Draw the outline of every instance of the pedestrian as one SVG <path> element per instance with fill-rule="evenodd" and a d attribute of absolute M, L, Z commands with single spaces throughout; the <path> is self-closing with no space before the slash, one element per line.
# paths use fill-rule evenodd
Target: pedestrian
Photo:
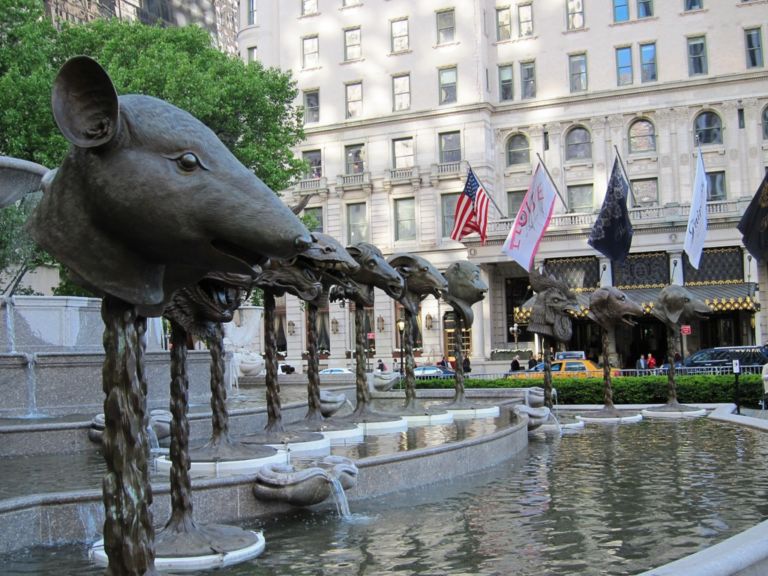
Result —
<path fill-rule="evenodd" d="M 529 370 L 534 368 L 537 364 L 537 362 L 533 355 L 529 358 L 527 366 Z"/>
<path fill-rule="evenodd" d="M 655 358 L 653 357 L 652 353 L 649 352 L 647 361 L 648 369 L 653 370 L 657 367 L 657 363 Z"/>
<path fill-rule="evenodd" d="M 442 356 L 441 360 L 436 364 L 439 366 L 445 368 L 447 368 L 447 360 L 445 356 Z"/>
<path fill-rule="evenodd" d="M 463 359 L 463 365 L 462 363 L 464 373 L 468 373 L 471 372 L 471 364 L 468 356 Z"/>
<path fill-rule="evenodd" d="M 646 370 L 648 366 L 647 365 L 646 359 L 644 354 L 641 354 L 639 358 L 636 363 L 636 369 L 639 370 Z"/>
<path fill-rule="evenodd" d="M 518 371 L 522 368 L 521 367 L 519 359 L 519 355 L 516 355 L 511 363 L 511 371 L 516 372 L 514 371 Z"/>
<path fill-rule="evenodd" d="M 377 369 L 381 372 L 385 372 L 386 370 L 386 366 L 382 359 L 379 359 L 377 365 Z"/>

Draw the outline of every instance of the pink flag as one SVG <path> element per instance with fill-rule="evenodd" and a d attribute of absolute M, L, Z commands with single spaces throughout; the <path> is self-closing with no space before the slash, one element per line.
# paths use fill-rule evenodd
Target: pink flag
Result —
<path fill-rule="evenodd" d="M 550 222 L 557 192 L 554 184 L 540 163 L 534 173 L 531 183 L 516 217 L 515 221 L 502 249 L 511 259 L 519 263 L 525 270 L 530 272 L 541 240 Z"/>

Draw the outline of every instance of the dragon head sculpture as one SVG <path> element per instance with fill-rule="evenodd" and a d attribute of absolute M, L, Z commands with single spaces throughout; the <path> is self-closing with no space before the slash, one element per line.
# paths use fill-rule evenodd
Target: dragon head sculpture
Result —
<path fill-rule="evenodd" d="M 688 322 L 696 318 L 702 318 L 711 311 L 709 307 L 684 287 L 677 285 L 668 285 L 661 290 L 652 310 L 653 316 L 663 322 L 668 328 L 676 330 L 680 324 Z"/>
<path fill-rule="evenodd" d="M 528 331 L 555 338 L 560 341 L 569 341 L 572 335 L 572 321 L 569 312 L 578 312 L 578 305 L 575 295 L 564 282 L 552 276 L 546 276 L 533 269 L 529 276 L 532 289 L 536 292 L 536 296 L 531 314 L 531 319 L 528 327 Z"/>
<path fill-rule="evenodd" d="M 605 329 L 607 329 L 621 322 L 631 326 L 635 324 L 631 317 L 636 316 L 640 316 L 644 313 L 641 306 L 633 301 L 617 288 L 611 286 L 609 287 L 602 287 L 596 290 L 590 295 L 589 312 L 589 318 Z"/>
<path fill-rule="evenodd" d="M 473 320 L 472 305 L 484 299 L 488 289 L 487 284 L 482 280 L 480 267 L 468 261 L 464 260 L 453 263 L 443 274 L 448 283 L 448 291 L 443 293 L 444 299 L 449 302 L 456 312 L 461 315 L 465 327 L 471 327 Z"/>

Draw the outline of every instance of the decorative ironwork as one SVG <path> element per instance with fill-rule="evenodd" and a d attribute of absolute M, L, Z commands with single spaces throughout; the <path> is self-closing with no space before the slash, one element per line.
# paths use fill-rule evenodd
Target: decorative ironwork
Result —
<path fill-rule="evenodd" d="M 725 247 L 723 248 L 712 248 L 703 250 L 698 271 L 691 266 L 686 253 L 683 257 L 685 286 L 690 286 L 716 284 L 737 283 L 743 282 L 744 274 L 742 249 L 738 247 Z"/>
<path fill-rule="evenodd" d="M 600 280 L 599 261 L 597 257 L 587 256 L 589 257 L 559 258 L 546 260 L 545 265 L 546 273 L 561 279 L 575 292 L 582 292 L 591 291 L 600 286 Z"/>
<path fill-rule="evenodd" d="M 614 285 L 621 290 L 636 288 L 660 288 L 670 283 L 668 256 L 667 252 L 648 252 L 650 253 L 630 254 L 623 263 L 614 265 L 613 274 Z"/>

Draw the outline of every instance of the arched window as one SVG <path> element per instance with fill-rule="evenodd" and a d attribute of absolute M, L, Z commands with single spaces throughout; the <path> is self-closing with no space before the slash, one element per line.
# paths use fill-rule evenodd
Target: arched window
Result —
<path fill-rule="evenodd" d="M 507 141 L 507 165 L 509 166 L 523 164 L 528 164 L 530 161 L 529 141 L 525 135 L 519 133 L 511 136 Z"/>
<path fill-rule="evenodd" d="M 629 129 L 629 153 L 652 152 L 656 150 L 655 129 L 653 123 L 645 119 L 638 119 L 632 123 Z"/>
<path fill-rule="evenodd" d="M 708 144 L 722 144 L 722 123 L 720 118 L 716 113 L 709 111 L 704 111 L 697 116 L 694 123 L 695 134 L 698 139 L 699 144 L 705 145 Z"/>
<path fill-rule="evenodd" d="M 586 160 L 591 159 L 591 137 L 589 131 L 582 127 L 574 127 L 566 134 L 566 160 Z"/>
<path fill-rule="evenodd" d="M 764 140 L 768 140 L 768 106 L 762 111 L 762 132 Z"/>

